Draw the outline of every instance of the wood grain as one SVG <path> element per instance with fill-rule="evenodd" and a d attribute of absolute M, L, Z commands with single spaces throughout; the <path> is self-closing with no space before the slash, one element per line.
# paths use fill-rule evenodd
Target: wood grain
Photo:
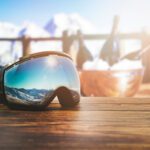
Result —
<path fill-rule="evenodd" d="M 56 99 L 49 107 L 47 111 L 19 111 L 11 110 L 4 106 L 0 104 L 0 150 L 7 150 L 27 149 L 31 150 L 34 149 L 38 150 L 57 149 L 70 149 L 68 150 L 77 149 L 120 149 L 132 149 L 136 150 L 141 149 L 150 149 L 150 98 L 93 98 L 88 97 L 81 99 L 81 103 L 75 108 L 69 109 L 65 109 L 61 108 Z"/>

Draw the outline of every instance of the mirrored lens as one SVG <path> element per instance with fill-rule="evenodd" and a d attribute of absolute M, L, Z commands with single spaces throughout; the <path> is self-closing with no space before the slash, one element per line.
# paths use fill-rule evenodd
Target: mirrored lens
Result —
<path fill-rule="evenodd" d="M 62 87 L 67 87 L 70 91 L 78 93 L 80 93 L 80 89 L 79 78 L 76 70 L 70 59 L 66 57 L 55 55 L 50 55 L 48 56 L 41 57 L 39 58 L 35 58 L 25 61 L 10 68 L 6 70 L 5 69 L 4 78 L 4 88 L 7 101 L 13 103 L 17 104 L 32 105 L 47 105 L 54 93 L 57 88 L 64 86 Z"/>

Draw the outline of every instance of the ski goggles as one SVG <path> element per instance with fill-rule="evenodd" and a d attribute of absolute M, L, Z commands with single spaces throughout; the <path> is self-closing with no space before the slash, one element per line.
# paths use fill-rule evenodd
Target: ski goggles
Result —
<path fill-rule="evenodd" d="M 53 99 L 57 96 L 59 101 L 62 106 L 66 107 L 70 107 L 74 106 L 79 103 L 80 97 L 80 83 L 78 74 L 76 69 L 73 63 L 71 58 L 66 54 L 58 52 L 51 51 L 47 52 L 42 52 L 30 55 L 21 59 L 13 64 L 9 66 L 4 68 L 2 76 L 2 103 L 6 104 L 9 108 L 18 109 L 42 109 L 46 108 Z"/>

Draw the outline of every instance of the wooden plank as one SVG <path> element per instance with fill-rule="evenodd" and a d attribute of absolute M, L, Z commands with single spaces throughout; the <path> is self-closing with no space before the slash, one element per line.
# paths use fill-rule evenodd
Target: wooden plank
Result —
<path fill-rule="evenodd" d="M 12 42 L 17 41 L 22 41 L 22 38 L 15 37 L 17 38 L 0 38 L 0 41 L 8 41 Z"/>
<path fill-rule="evenodd" d="M 85 40 L 100 40 L 107 39 L 109 36 L 109 34 L 84 34 L 83 37 Z M 137 39 L 141 40 L 142 36 L 141 33 L 120 33 L 119 36 L 120 39 Z M 64 38 L 61 37 L 42 37 L 37 38 L 30 38 L 31 41 L 50 41 L 48 40 L 60 41 Z M 23 39 L 21 38 L 0 38 L 0 41 L 16 41 L 14 40 L 20 41 Z M 75 35 L 74 38 L 77 39 L 78 39 L 78 36 Z M 147 35 L 148 38 L 150 35 Z"/>
<path fill-rule="evenodd" d="M 37 41 L 35 42 L 46 41 L 61 41 L 62 39 L 62 37 L 45 37 L 43 38 L 30 38 L 31 41 Z"/>
<path fill-rule="evenodd" d="M 57 99 L 52 103 L 46 111 L 23 111 L 9 110 L 6 106 L 0 105 L 0 149 L 10 149 L 14 150 L 19 149 L 38 149 L 36 150 L 45 149 L 101 149 L 150 149 L 150 100 L 146 98 L 98 98 L 100 97 L 94 98 L 82 98 L 80 103 L 77 107 L 73 108 L 64 109 L 59 106 Z"/>
<path fill-rule="evenodd" d="M 45 37 L 41 38 L 30 38 L 31 41 L 40 41 L 38 42 L 43 41 L 54 41 L 52 40 L 56 41 L 60 41 L 63 39 L 60 37 Z M 22 41 L 22 37 L 20 38 L 0 38 L 0 41 Z"/>

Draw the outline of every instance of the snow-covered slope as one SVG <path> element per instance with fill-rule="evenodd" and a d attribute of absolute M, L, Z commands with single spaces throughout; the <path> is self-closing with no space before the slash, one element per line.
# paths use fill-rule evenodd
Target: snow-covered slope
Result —
<path fill-rule="evenodd" d="M 46 24 L 45 29 L 53 36 L 62 36 L 63 31 L 67 30 L 69 35 L 74 34 L 76 34 L 77 30 L 80 30 L 82 33 L 87 34 L 91 34 L 98 33 L 98 31 L 97 27 L 92 24 L 91 22 L 84 18 L 80 15 L 76 13 L 71 14 L 59 13 L 60 14 L 55 14 L 50 21 Z M 95 55 L 95 51 L 99 50 L 97 48 L 98 46 L 102 44 L 98 42 L 91 43 L 89 41 L 85 43 L 89 48 L 93 55 Z M 73 43 L 70 54 L 72 56 L 73 60 L 76 60 L 77 51 L 78 47 L 78 43 L 76 42 Z"/>
<path fill-rule="evenodd" d="M 18 34 L 19 37 L 26 36 L 34 38 L 39 37 L 51 37 L 50 33 L 48 32 L 43 28 L 32 22 L 26 22 L 21 28 L 21 29 Z M 43 42 L 43 41 L 41 42 L 32 42 L 30 43 L 31 53 L 40 52 L 38 51 L 43 51 L 52 50 L 50 49 L 54 50 L 54 48 L 56 45 L 55 43 L 55 45 L 52 43 L 48 41 Z"/>
<path fill-rule="evenodd" d="M 18 35 L 18 33 L 20 29 L 19 27 L 11 23 L 5 22 L 0 22 L 0 35 L 1 39 L 3 37 L 17 37 Z"/>
<path fill-rule="evenodd" d="M 50 20 L 45 26 L 44 28 L 39 26 L 36 24 L 32 22 L 27 22 L 20 26 L 14 25 L 10 23 L 4 22 L 0 22 L 0 37 L 21 37 L 25 35 L 31 37 L 43 37 L 62 36 L 63 30 L 68 30 L 69 35 L 70 34 L 75 34 L 77 30 L 81 30 L 83 34 L 94 34 L 94 33 L 98 34 L 99 30 L 89 21 L 83 17 L 76 13 L 70 14 L 61 13 L 53 16 Z M 4 42 L 0 42 L 0 65 L 4 65 L 10 63 L 8 62 L 12 62 L 18 58 L 22 56 L 22 46 L 21 42 L 6 42 L 2 41 Z M 62 49 L 62 43 L 57 41 L 48 41 L 42 42 L 44 41 L 40 42 L 31 42 L 31 52 L 33 53 L 41 51 L 45 51 L 52 50 L 61 51 Z M 94 57 L 98 56 L 101 48 L 104 42 L 104 41 L 100 40 L 94 41 L 96 40 L 90 41 L 86 40 L 88 41 L 85 41 L 85 44 L 88 48 Z M 129 46 L 126 44 L 124 44 L 124 51 L 128 51 L 126 49 L 130 50 L 137 49 L 137 45 L 139 47 L 140 44 L 136 43 L 130 44 L 128 40 Z M 78 46 L 77 40 L 72 47 L 71 52 L 73 58 L 77 58 L 76 57 L 77 52 Z M 123 45 L 122 42 L 121 45 Z"/>
<path fill-rule="evenodd" d="M 28 22 L 23 24 L 24 25 L 18 26 L 14 25 L 10 23 L 5 22 L 1 22 L 0 25 L 0 37 L 3 38 L 12 38 L 25 36 L 34 37 L 32 38 L 39 37 L 50 37 L 50 34 L 43 28 L 32 22 Z M 0 65 L 6 65 L 6 64 L 14 62 L 17 59 L 22 56 L 22 43 L 20 42 L 12 41 L 14 42 L 4 41 L 2 42 L 0 42 Z M 49 50 L 54 49 L 55 46 L 56 48 L 56 43 L 55 45 L 52 43 L 48 41 L 46 42 L 31 42 L 31 51 L 32 53 L 35 52 Z"/>
<path fill-rule="evenodd" d="M 20 46 L 19 42 L 16 46 L 15 44 L 14 47 L 12 43 L 13 42 L 4 41 L 2 42 L 0 42 L 0 65 L 4 65 L 10 62 L 14 61 L 13 51 L 11 50 L 12 48 L 13 47 L 17 50 L 18 50 L 18 45 L 20 48 Z M 15 25 L 11 23 L 5 22 L 0 22 L 0 38 L 11 38 L 11 37 L 13 38 L 18 37 L 18 33 L 20 29 L 20 27 Z M 22 53 L 18 51 L 18 54 L 21 55 L 20 53 Z"/>
<path fill-rule="evenodd" d="M 21 25 L 21 29 L 18 33 L 19 38 L 20 37 L 25 36 L 34 37 L 32 38 L 37 37 L 50 37 L 50 34 L 45 30 L 43 28 L 32 22 L 26 22 L 22 27 Z"/>
<path fill-rule="evenodd" d="M 91 23 L 82 17 L 78 14 L 67 14 L 61 13 L 53 16 L 53 18 L 46 24 L 45 28 L 41 27 L 36 24 L 32 22 L 27 22 L 20 26 L 17 26 L 10 23 L 5 22 L 1 22 L 0 25 L 0 37 L 18 37 L 27 36 L 35 38 L 36 37 L 46 37 L 57 36 L 61 36 L 64 30 L 68 30 L 69 34 L 73 34 L 77 32 L 76 31 L 80 29 L 83 33 L 93 33 L 97 30 L 96 29 Z M 1 48 L 0 55 L 0 65 L 4 65 L 10 63 L 14 61 L 18 58 L 22 56 L 22 46 L 21 42 L 17 42 L 13 41 L 15 42 L 0 42 L 0 50 Z M 33 53 L 41 51 L 54 50 L 61 51 L 62 49 L 62 44 L 61 42 L 49 41 L 42 42 L 44 41 L 40 42 L 31 42 L 30 49 L 31 47 L 31 53 Z"/>
<path fill-rule="evenodd" d="M 76 33 L 77 30 L 81 30 L 84 33 L 93 33 L 97 32 L 97 30 L 95 26 L 90 22 L 82 17 L 78 14 L 77 13 L 69 14 L 62 13 L 54 15 L 50 21 L 46 24 L 45 28 L 51 35 L 56 36 L 61 36 L 63 31 L 66 30 L 68 30 L 69 34 L 73 34 Z"/>

